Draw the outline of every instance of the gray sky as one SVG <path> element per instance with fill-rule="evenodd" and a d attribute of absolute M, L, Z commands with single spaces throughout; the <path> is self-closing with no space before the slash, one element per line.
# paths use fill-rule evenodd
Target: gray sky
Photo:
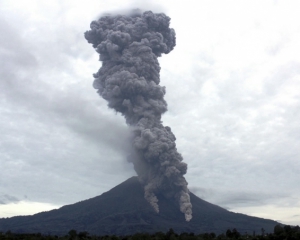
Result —
<path fill-rule="evenodd" d="M 163 117 L 164 124 L 170 126 L 177 138 L 177 147 L 189 167 L 186 176 L 190 190 L 203 199 L 235 212 L 277 220 L 289 224 L 300 225 L 300 187 L 299 183 L 300 127 L 298 123 L 300 116 L 300 30 L 299 1 L 193 1 L 155 0 L 150 3 L 143 1 L 90 0 L 86 1 L 17 1 L 1 0 L 0 5 L 0 134 L 0 217 L 29 214 L 55 208 L 99 195 L 135 174 L 132 165 L 126 162 L 129 130 L 122 116 L 107 108 L 107 103 L 98 96 L 92 85 L 93 80 L 92 73 L 96 73 L 101 64 L 96 53 L 83 37 L 83 33 L 89 29 L 89 24 L 102 13 L 140 7 L 158 12 L 164 12 L 171 17 L 171 25 L 176 31 L 177 45 L 171 53 L 160 58 L 161 70 L 161 85 L 166 86 L 169 110 Z"/>

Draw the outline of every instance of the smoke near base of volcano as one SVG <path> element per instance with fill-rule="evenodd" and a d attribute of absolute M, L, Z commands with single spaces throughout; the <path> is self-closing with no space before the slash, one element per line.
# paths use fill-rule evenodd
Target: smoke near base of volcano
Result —
<path fill-rule="evenodd" d="M 98 72 L 94 74 L 94 87 L 100 95 L 108 102 L 108 106 L 123 115 L 132 130 L 132 141 L 133 149 L 130 159 L 144 188 L 146 200 L 151 204 L 155 211 L 159 213 L 159 205 L 156 193 L 163 193 L 166 197 L 176 199 L 180 207 L 180 211 L 184 213 L 186 221 L 190 221 L 192 217 L 192 207 L 186 180 L 183 175 L 187 172 L 187 165 L 176 148 L 175 137 L 170 127 L 163 125 L 161 118 L 162 114 L 167 111 L 167 104 L 164 99 L 165 87 L 160 86 L 160 67 L 157 59 L 163 53 L 167 54 L 175 48 L 176 39 L 174 30 L 170 26 L 170 18 L 163 13 L 155 14 L 150 11 L 141 13 L 138 9 L 126 15 L 106 15 L 91 23 L 89 31 L 85 32 L 85 37 L 93 46 L 99 54 L 102 65 Z"/>

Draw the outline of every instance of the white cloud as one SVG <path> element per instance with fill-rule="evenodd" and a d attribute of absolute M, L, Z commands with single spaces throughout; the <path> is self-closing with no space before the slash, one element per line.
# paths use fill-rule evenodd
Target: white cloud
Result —
<path fill-rule="evenodd" d="M 31 202 L 26 201 L 22 201 L 17 203 L 12 203 L 4 205 L 0 205 L 0 218 L 10 217 L 13 216 L 32 215 L 43 211 L 47 211 L 61 207 L 62 206 L 54 205 L 49 203 Z"/>

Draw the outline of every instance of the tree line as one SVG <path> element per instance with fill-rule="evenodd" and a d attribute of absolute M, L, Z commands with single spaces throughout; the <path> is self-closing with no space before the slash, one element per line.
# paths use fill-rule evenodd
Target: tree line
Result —
<path fill-rule="evenodd" d="M 102 236 L 90 235 L 87 231 L 77 233 L 77 231 L 73 229 L 68 232 L 65 236 L 49 235 L 44 235 L 40 233 L 12 233 L 10 230 L 4 233 L 0 231 L 0 240 L 214 240 L 212 239 L 221 240 L 235 239 L 240 240 L 300 240 L 300 226 L 280 225 L 279 224 L 274 227 L 273 233 L 265 233 L 264 229 L 261 229 L 261 233 L 257 234 L 254 231 L 251 235 L 247 233 L 241 234 L 235 229 L 229 229 L 224 233 L 218 235 L 214 233 L 205 233 L 197 235 L 193 233 L 181 233 L 179 234 L 175 233 L 173 229 L 169 229 L 166 233 L 158 232 L 153 234 L 143 233 L 137 233 L 132 235 L 122 236 L 108 235 Z"/>

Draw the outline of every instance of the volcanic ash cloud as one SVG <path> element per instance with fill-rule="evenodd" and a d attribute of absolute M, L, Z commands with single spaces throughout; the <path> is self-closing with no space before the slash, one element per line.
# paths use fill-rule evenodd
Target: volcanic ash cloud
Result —
<path fill-rule="evenodd" d="M 94 76 L 94 86 L 101 97 L 108 101 L 108 106 L 124 116 L 128 125 L 132 126 L 133 140 L 133 153 L 130 159 L 134 166 L 145 192 L 145 199 L 151 204 L 155 211 L 159 212 L 158 200 L 156 194 L 160 193 L 169 198 L 173 198 L 179 203 L 180 211 L 184 213 L 186 221 L 192 220 L 192 209 L 187 182 L 183 176 L 187 170 L 187 164 L 182 162 L 183 158 L 177 151 L 175 141 L 176 139 L 169 126 L 163 126 L 161 119 L 162 114 L 167 111 L 167 104 L 164 99 L 165 87 L 160 86 L 160 67 L 157 59 L 163 53 L 167 54 L 174 48 L 176 39 L 174 30 L 169 28 L 170 18 L 163 13 L 155 14 L 150 11 L 142 13 L 136 11 L 128 15 L 107 15 L 102 17 L 97 21 L 93 21 L 90 25 L 91 30 L 85 32 L 85 37 L 100 55 L 102 66 Z"/>

